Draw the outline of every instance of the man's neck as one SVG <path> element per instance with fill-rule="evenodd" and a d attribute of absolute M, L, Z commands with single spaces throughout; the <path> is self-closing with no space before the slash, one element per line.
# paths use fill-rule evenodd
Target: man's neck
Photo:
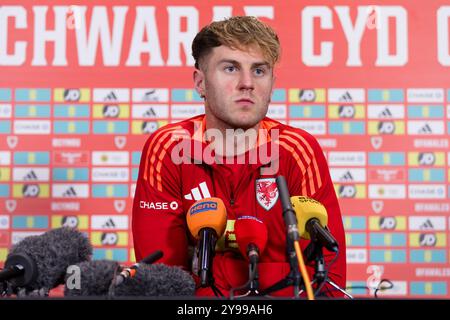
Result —
<path fill-rule="evenodd" d="M 205 129 L 205 140 L 214 143 L 214 148 L 216 155 L 229 157 L 241 155 L 253 148 L 257 145 L 258 137 L 258 131 L 260 127 L 260 122 L 253 127 L 246 129 L 232 127 L 221 121 L 215 118 L 209 117 L 206 114 Z"/>

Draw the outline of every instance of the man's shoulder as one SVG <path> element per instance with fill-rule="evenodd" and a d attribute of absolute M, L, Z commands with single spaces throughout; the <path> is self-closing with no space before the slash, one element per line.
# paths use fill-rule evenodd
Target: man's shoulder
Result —
<path fill-rule="evenodd" d="M 172 150 L 182 141 L 190 141 L 196 129 L 202 123 L 204 115 L 200 115 L 182 121 L 166 125 L 153 132 L 148 138 L 145 144 L 144 151 L 147 159 L 150 160 L 154 158 L 158 158 L 165 161 L 172 158 L 171 157 Z"/>

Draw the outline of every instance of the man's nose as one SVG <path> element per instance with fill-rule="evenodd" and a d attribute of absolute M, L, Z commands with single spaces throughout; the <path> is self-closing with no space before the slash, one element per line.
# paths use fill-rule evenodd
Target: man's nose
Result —
<path fill-rule="evenodd" d="M 239 82 L 238 87 L 239 90 L 253 90 L 254 88 L 254 82 L 253 75 L 251 70 L 242 70 L 240 74 Z"/>

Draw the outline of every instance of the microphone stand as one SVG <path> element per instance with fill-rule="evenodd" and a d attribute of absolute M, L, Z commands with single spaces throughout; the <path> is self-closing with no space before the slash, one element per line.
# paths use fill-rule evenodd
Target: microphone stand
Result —
<path fill-rule="evenodd" d="M 301 275 L 299 271 L 298 261 L 296 255 L 295 248 L 294 250 L 293 240 L 288 237 L 287 240 L 287 254 L 290 266 L 290 271 L 288 275 L 283 279 L 282 279 L 268 288 L 261 292 L 261 295 L 268 295 L 276 291 L 281 290 L 287 287 L 292 286 L 294 287 L 294 297 L 298 298 L 300 294 L 303 290 L 300 291 L 300 285 L 302 281 Z"/>
<path fill-rule="evenodd" d="M 257 267 L 257 263 L 249 263 L 249 281 L 248 281 L 242 286 L 236 288 L 232 288 L 230 291 L 230 299 L 232 300 L 235 298 L 239 298 L 249 296 L 259 296 L 260 294 L 258 290 L 259 286 L 259 275 Z M 247 289 L 247 292 L 244 294 L 236 296 L 234 296 L 234 292 L 240 290 L 244 290 Z"/>
<path fill-rule="evenodd" d="M 284 176 L 277 176 L 276 181 L 279 194 L 279 197 L 283 212 L 283 218 L 285 222 L 287 230 L 286 244 L 287 252 L 287 256 L 290 266 L 290 273 L 283 279 L 266 289 L 262 294 L 266 295 L 278 290 L 285 288 L 292 285 L 294 286 L 294 297 L 298 298 L 300 293 L 300 288 L 301 276 L 294 244 L 294 240 L 299 240 L 299 235 L 297 225 L 297 219 L 291 203 L 287 184 Z"/>
<path fill-rule="evenodd" d="M 340 287 L 327 276 L 327 272 L 325 268 L 325 263 L 323 253 L 323 246 L 318 242 L 312 240 L 311 242 L 305 250 L 305 256 L 307 261 L 311 261 L 314 257 L 315 263 L 315 271 L 313 280 L 311 282 L 312 286 L 315 282 L 317 285 L 317 289 L 314 296 L 320 295 L 320 291 L 324 284 L 324 282 L 329 284 L 349 298 L 354 300 L 353 296 Z"/>

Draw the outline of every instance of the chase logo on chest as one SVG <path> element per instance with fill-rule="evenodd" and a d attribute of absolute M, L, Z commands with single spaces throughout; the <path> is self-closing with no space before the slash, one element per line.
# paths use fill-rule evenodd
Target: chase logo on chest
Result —
<path fill-rule="evenodd" d="M 279 194 L 275 178 L 263 178 L 261 179 L 257 179 L 255 184 L 256 186 L 256 198 L 258 203 L 267 211 L 271 209 L 275 204 L 278 199 Z"/>

